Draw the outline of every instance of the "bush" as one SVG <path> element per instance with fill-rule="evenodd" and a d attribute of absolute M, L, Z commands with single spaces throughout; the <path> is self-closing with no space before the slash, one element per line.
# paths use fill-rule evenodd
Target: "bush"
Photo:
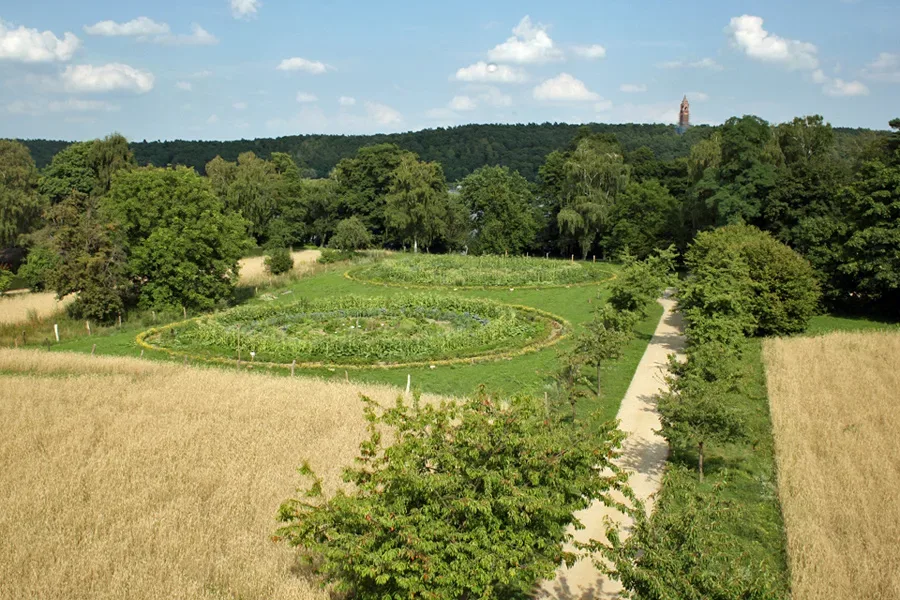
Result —
<path fill-rule="evenodd" d="M 300 472 L 313 480 L 299 498 L 284 502 L 278 518 L 285 524 L 276 535 L 302 550 L 304 558 L 339 592 L 349 592 L 358 600 L 381 600 L 385 598 L 479 598 L 484 600 L 529 597 L 536 581 L 551 577 L 561 562 L 572 563 L 577 556 L 563 549 L 577 520 L 574 513 L 598 500 L 611 505 L 610 492 L 624 489 L 626 477 L 611 461 L 623 437 L 611 423 L 573 428 L 548 417 L 543 400 L 518 396 L 504 403 L 482 394 L 460 403 L 424 404 L 415 399 L 411 405 L 402 401 L 379 415 L 375 403 L 364 398 L 371 437 L 361 444 L 356 466 L 346 469 L 343 480 L 354 485 L 352 495 L 339 490 L 331 500 L 323 499 L 322 484 L 306 465 Z M 391 427 L 393 446 L 382 447 L 382 430 Z"/>
<path fill-rule="evenodd" d="M 9 289 L 12 283 L 14 276 L 11 270 L 5 265 L 0 265 L 0 296 Z"/>
<path fill-rule="evenodd" d="M 724 316 L 734 317 L 738 323 L 737 328 L 756 335 L 784 335 L 802 332 L 817 309 L 821 295 L 820 286 L 808 261 L 791 249 L 776 240 L 769 234 L 747 225 L 732 225 L 713 231 L 699 234 L 686 255 L 686 263 L 694 274 L 684 287 L 681 297 L 681 305 L 690 327 Z"/>
<path fill-rule="evenodd" d="M 622 257 L 625 265 L 621 272 L 611 286 L 610 304 L 616 309 L 621 311 L 646 315 L 648 306 L 657 299 L 671 283 L 674 270 L 674 263 L 676 255 L 674 245 L 664 250 L 657 250 L 656 253 L 640 261 L 629 255 Z"/>
<path fill-rule="evenodd" d="M 371 246 L 372 242 L 372 236 L 366 227 L 360 219 L 354 216 L 339 222 L 337 226 L 334 234 L 329 243 L 329 247 L 339 250 L 348 251 L 353 251 L 365 249 Z"/>
<path fill-rule="evenodd" d="M 318 263 L 323 264 L 331 264 L 333 263 L 351 260 L 356 257 L 356 253 L 352 251 L 348 251 L 329 249 L 326 248 L 321 251 L 321 255 L 317 260 Z"/>
<path fill-rule="evenodd" d="M 27 287 L 34 291 L 42 291 L 46 289 L 48 285 L 48 279 L 51 275 L 59 266 L 59 259 L 58 255 L 48 248 L 40 247 L 36 247 L 30 251 L 25 262 L 19 270 L 19 275 L 24 281 Z"/>
<path fill-rule="evenodd" d="M 293 258 L 290 252 L 287 248 L 278 248 L 270 250 L 269 254 L 265 257 L 264 261 L 266 269 L 273 275 L 279 275 L 291 271 L 294 266 Z"/>

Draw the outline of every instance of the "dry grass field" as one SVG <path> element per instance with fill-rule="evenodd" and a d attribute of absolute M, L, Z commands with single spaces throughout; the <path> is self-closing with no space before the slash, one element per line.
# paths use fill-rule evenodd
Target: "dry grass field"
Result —
<path fill-rule="evenodd" d="M 332 491 L 340 485 L 340 471 L 352 460 L 366 431 L 358 392 L 389 403 L 397 396 L 394 389 L 234 372 L 126 359 L 0 349 L 0 466 L 0 599 L 162 598 L 323 599 L 328 595 L 296 574 L 293 550 L 271 541 L 278 504 L 293 494 L 299 482 L 296 468 L 307 458 Z"/>
<path fill-rule="evenodd" d="M 830 600 L 841 598 L 860 600 L 900 600 L 900 445 L 900 334 L 891 332 L 870 333 L 837 333 L 819 337 L 768 340 L 764 350 L 775 440 L 780 494 L 786 525 L 792 573 L 792 591 L 794 600 Z"/>
<path fill-rule="evenodd" d="M 58 302 L 55 294 L 50 292 L 33 293 L 21 292 L 0 296 L 0 324 L 13 324 L 27 321 L 31 318 L 43 319 L 60 311 L 75 298 L 71 295 Z"/>
<path fill-rule="evenodd" d="M 240 260 L 240 285 L 261 285 L 269 282 L 273 278 L 265 269 L 264 256 L 245 258 Z M 322 253 L 318 250 L 305 250 L 292 253 L 294 261 L 294 272 L 302 273 L 312 265 L 314 265 Z"/>

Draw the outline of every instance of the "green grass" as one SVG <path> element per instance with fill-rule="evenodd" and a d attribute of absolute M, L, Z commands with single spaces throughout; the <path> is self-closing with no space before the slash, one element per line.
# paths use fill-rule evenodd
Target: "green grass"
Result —
<path fill-rule="evenodd" d="M 874 317 L 860 316 L 842 316 L 826 314 L 814 316 L 811 320 L 804 335 L 820 335 L 838 331 L 855 331 L 880 330 L 900 327 L 900 323 L 883 320 Z"/>
<path fill-rule="evenodd" d="M 300 374 L 364 382 L 381 383 L 404 387 L 409 374 L 413 388 L 424 392 L 460 396 L 469 395 L 483 384 L 488 392 L 506 396 L 518 393 L 541 395 L 551 391 L 551 376 L 557 367 L 556 348 L 550 348 L 507 360 L 426 368 L 345 371 L 324 369 L 296 371 Z M 446 294 L 491 299 L 505 303 L 528 306 L 555 314 L 569 321 L 576 329 L 591 317 L 593 309 L 604 302 L 608 294 L 608 285 L 537 290 L 441 290 Z M 576 410 L 582 416 L 598 411 L 606 418 L 613 418 L 662 313 L 662 308 L 654 303 L 648 316 L 636 326 L 637 337 L 629 344 L 622 359 L 605 367 L 602 398 L 591 396 L 582 400 Z M 373 296 L 390 296 L 409 293 L 405 289 L 366 284 L 349 280 L 342 276 L 346 266 L 295 282 L 281 288 L 266 291 L 275 298 L 270 303 L 291 303 L 303 298 L 327 298 L 350 294 Z M 147 325 L 131 325 L 126 322 L 121 330 L 108 329 L 101 335 L 76 337 L 51 346 L 53 351 L 73 351 L 90 353 L 96 343 L 96 355 L 139 356 L 141 352 L 134 339 Z M 144 357 L 159 360 L 173 360 L 164 352 L 145 351 Z M 276 369 L 272 373 L 290 375 L 288 370 Z M 248 304 L 262 302 L 261 298 L 250 298 Z M 566 340 L 559 345 L 563 347 L 572 341 Z"/>

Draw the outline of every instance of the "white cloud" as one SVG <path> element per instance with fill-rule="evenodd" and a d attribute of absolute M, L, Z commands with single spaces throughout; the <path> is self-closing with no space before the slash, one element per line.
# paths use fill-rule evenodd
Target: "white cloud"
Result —
<path fill-rule="evenodd" d="M 182 91 L 186 91 L 188 92 L 192 91 L 192 83 L 184 81 L 179 81 L 177 82 L 176 83 L 176 88 Z"/>
<path fill-rule="evenodd" d="M 900 83 L 900 54 L 895 54 L 883 52 L 861 72 L 863 77 L 875 81 L 890 83 Z"/>
<path fill-rule="evenodd" d="M 142 16 L 124 23 L 120 23 L 110 20 L 102 21 L 90 26 L 84 26 L 85 32 L 91 35 L 110 36 L 139 36 L 162 35 L 170 33 L 170 29 L 169 24 L 157 22 L 147 17 Z"/>
<path fill-rule="evenodd" d="M 237 19 L 249 19 L 256 16 L 257 13 L 262 4 L 260 0 L 230 0 L 230 5 L 233 17 Z"/>
<path fill-rule="evenodd" d="M 7 112 L 14 114 L 21 114 L 33 116 L 40 116 L 49 113 L 72 113 L 95 112 L 111 112 L 120 110 L 120 106 L 103 101 L 70 98 L 64 101 L 15 101 L 6 106 Z"/>
<path fill-rule="evenodd" d="M 814 83 L 821 84 L 828 83 L 829 79 L 825 74 L 823 70 L 817 68 L 812 74 L 812 79 Z"/>
<path fill-rule="evenodd" d="M 231 106 L 236 110 L 243 110 L 247 109 L 248 106 L 246 102 L 236 102 Z"/>
<path fill-rule="evenodd" d="M 619 88 L 621 92 L 628 93 L 642 93 L 647 91 L 647 86 L 644 84 L 622 84 Z"/>
<path fill-rule="evenodd" d="M 86 65 L 68 66 L 61 76 L 65 89 L 74 92 L 106 92 L 122 90 L 144 93 L 149 91 L 153 88 L 155 79 L 152 73 L 136 69 L 128 65 L 117 63 L 113 63 L 100 66 Z"/>
<path fill-rule="evenodd" d="M 192 24 L 192 34 L 169 34 L 157 36 L 153 38 L 142 38 L 141 41 L 151 41 L 158 43 L 172 45 L 214 45 L 218 43 L 218 39 L 198 24 Z"/>
<path fill-rule="evenodd" d="M 690 68 L 705 69 L 717 71 L 722 71 L 724 68 L 712 58 L 707 57 L 696 61 L 684 61 L 680 60 L 670 61 L 666 61 L 658 64 L 656 67 L 668 69 L 675 69 Z"/>
<path fill-rule="evenodd" d="M 869 90 L 866 85 L 858 81 L 852 81 L 848 82 L 838 78 L 829 81 L 823 86 L 823 90 L 826 95 L 834 97 L 848 97 L 865 96 L 869 95 Z"/>
<path fill-rule="evenodd" d="M 388 126 L 401 124 L 403 120 L 402 115 L 394 109 L 386 105 L 372 102 L 365 102 L 365 109 L 368 117 L 377 124 L 381 126 Z"/>
<path fill-rule="evenodd" d="M 206 121 L 206 123 L 211 125 L 214 124 L 218 123 L 219 119 L 217 115 L 215 114 L 211 114 Z"/>
<path fill-rule="evenodd" d="M 356 104 L 356 98 L 346 96 L 342 96 L 338 98 L 338 104 L 344 107 L 348 107 L 352 106 Z"/>
<path fill-rule="evenodd" d="M 36 29 L 31 29 L 20 26 L 16 29 L 0 20 L 0 60 L 5 59 L 31 63 L 40 62 L 69 61 L 81 44 L 80 40 L 72 33 L 66 32 L 61 39 L 49 31 L 40 32 Z"/>
<path fill-rule="evenodd" d="M 455 96 L 448 105 L 451 110 L 458 111 L 470 111 L 477 108 L 476 102 L 468 96 Z"/>
<path fill-rule="evenodd" d="M 512 105 L 512 98 L 510 95 L 504 94 L 496 87 L 486 87 L 483 92 L 478 95 L 479 100 L 488 105 L 495 107 L 507 107 Z"/>
<path fill-rule="evenodd" d="M 292 57 L 294 58 L 285 59 L 277 66 L 277 70 L 288 71 L 302 71 L 311 74 L 323 74 L 330 68 L 320 61 L 313 61 L 299 57 Z"/>
<path fill-rule="evenodd" d="M 312 103 L 317 102 L 318 98 L 313 94 L 302 92 L 298 92 L 295 100 L 299 103 Z"/>
<path fill-rule="evenodd" d="M 527 14 L 513 30 L 513 36 L 489 51 L 488 56 L 489 60 L 500 62 L 509 62 L 521 64 L 538 64 L 563 59 L 563 53 L 554 44 L 546 31 L 546 27 L 540 24 L 534 25 Z"/>
<path fill-rule="evenodd" d="M 732 18 L 726 30 L 730 35 L 732 44 L 751 58 L 765 62 L 778 64 L 792 70 L 801 69 L 816 69 L 819 64 L 816 46 L 810 43 L 786 39 L 766 31 L 763 27 L 764 21 L 759 16 L 744 15 Z"/>
<path fill-rule="evenodd" d="M 582 58 L 589 59 L 601 59 L 605 58 L 607 53 L 605 48 L 601 45 L 597 44 L 582 46 L 575 46 L 573 49 L 576 55 Z"/>
<path fill-rule="evenodd" d="M 611 110 L 613 107 L 613 102 L 605 99 L 601 99 L 599 102 L 595 103 L 594 107 L 597 112 L 603 112 Z"/>
<path fill-rule="evenodd" d="M 480 61 L 468 67 L 460 68 L 455 75 L 455 79 L 460 81 L 473 82 L 502 83 L 518 83 L 527 81 L 528 77 L 524 70 L 504 65 L 490 64 L 483 61 Z"/>
<path fill-rule="evenodd" d="M 600 100 L 600 95 L 590 91 L 583 82 L 572 76 L 566 73 L 562 73 L 554 78 L 548 79 L 534 88 L 533 93 L 534 98 L 538 100 L 561 101 L 593 101 Z"/>
<path fill-rule="evenodd" d="M 709 95 L 703 92 L 688 92 L 686 95 L 689 101 L 694 102 L 705 102 L 709 100 Z"/>

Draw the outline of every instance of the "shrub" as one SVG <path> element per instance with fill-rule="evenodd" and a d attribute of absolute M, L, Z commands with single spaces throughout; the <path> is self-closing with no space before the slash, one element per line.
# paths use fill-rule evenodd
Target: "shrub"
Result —
<path fill-rule="evenodd" d="M 30 251 L 26 261 L 19 270 L 19 275 L 24 281 L 27 287 L 34 291 L 42 291 L 48 287 L 48 279 L 54 271 L 59 268 L 59 258 L 57 254 L 48 248 L 40 247 L 36 247 Z"/>
<path fill-rule="evenodd" d="M 372 236 L 366 227 L 360 219 L 354 216 L 343 220 L 338 223 L 334 234 L 329 243 L 329 247 L 340 250 L 347 251 L 353 251 L 365 249 L 371 246 L 372 242 Z"/>
<path fill-rule="evenodd" d="M 323 264 L 331 264 L 333 263 L 351 260 L 356 257 L 356 253 L 352 251 L 335 250 L 326 248 L 321 251 L 321 255 L 317 260 L 318 263 Z"/>
<path fill-rule="evenodd" d="M 809 263 L 797 253 L 755 227 L 744 225 L 732 225 L 713 231 L 699 234 L 686 255 L 686 262 L 694 275 L 684 286 L 681 296 L 681 305 L 690 327 L 705 326 L 704 321 L 714 321 L 722 316 L 736 319 L 733 329 L 745 329 L 748 334 L 763 335 L 785 335 L 804 331 L 819 302 L 821 294 L 819 284 Z"/>
<path fill-rule="evenodd" d="M 291 271 L 294 266 L 293 258 L 290 252 L 287 248 L 278 248 L 270 250 L 264 261 L 266 269 L 273 275 L 279 275 Z"/>
<path fill-rule="evenodd" d="M 625 265 L 621 272 L 611 287 L 610 304 L 617 310 L 645 315 L 649 304 L 656 300 L 671 283 L 674 270 L 674 263 L 676 255 L 674 245 L 664 250 L 657 250 L 655 254 L 640 261 L 629 255 L 623 257 Z"/>
<path fill-rule="evenodd" d="M 480 393 L 466 402 L 435 405 L 401 401 L 379 415 L 375 402 L 364 398 L 371 437 L 361 444 L 358 466 L 346 469 L 343 479 L 354 486 L 353 495 L 340 491 L 328 501 L 323 498 L 322 484 L 305 465 L 300 472 L 313 480 L 298 499 L 287 500 L 281 507 L 279 537 L 302 550 L 303 556 L 339 592 L 349 592 L 359 600 L 394 598 L 478 598 L 486 600 L 528 597 L 537 580 L 551 577 L 561 562 L 572 563 L 577 556 L 564 550 L 563 544 L 572 540 L 572 526 L 578 523 L 574 513 L 598 500 L 611 505 L 610 492 L 625 489 L 625 476 L 612 462 L 622 438 L 611 423 L 570 427 L 548 417 L 543 401 L 520 396 L 503 403 Z M 391 427 L 394 444 L 384 449 L 381 431 Z"/>
<path fill-rule="evenodd" d="M 0 295 L 1 295 L 8 290 L 12 283 L 14 275 L 10 269 L 5 265 L 0 265 Z"/>

